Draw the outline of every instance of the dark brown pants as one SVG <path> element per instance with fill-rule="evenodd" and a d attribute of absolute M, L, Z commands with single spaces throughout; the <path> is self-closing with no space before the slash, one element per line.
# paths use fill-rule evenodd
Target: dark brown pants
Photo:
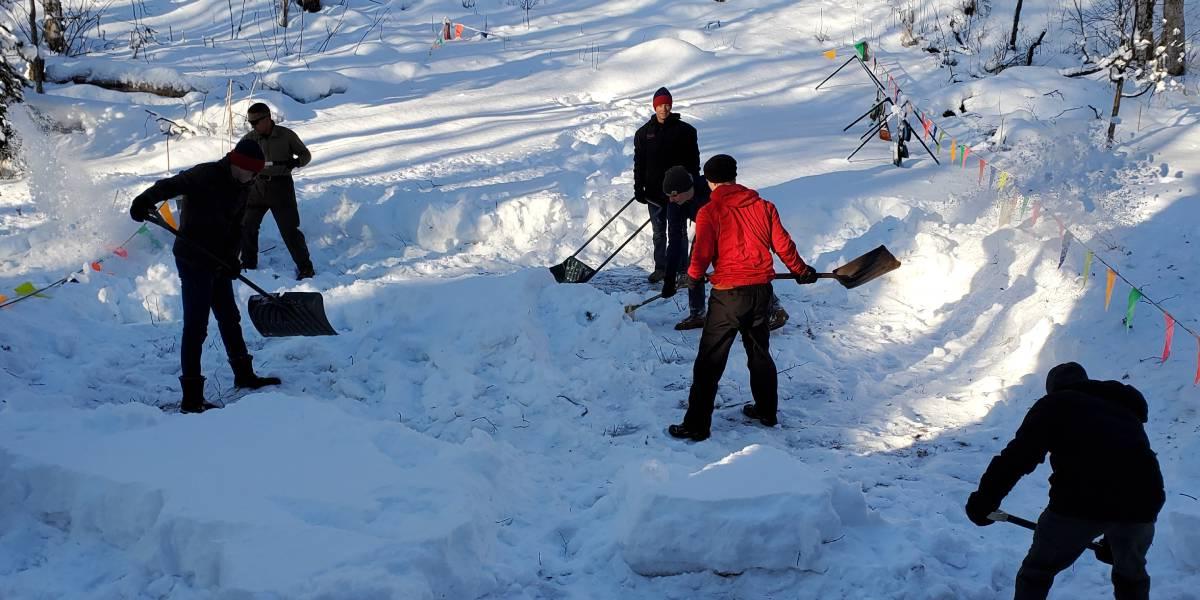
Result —
<path fill-rule="evenodd" d="M 261 178 L 255 182 L 249 197 L 243 223 L 242 250 L 241 259 L 243 268 L 256 268 L 258 261 L 258 237 L 261 224 L 267 212 L 271 212 L 286 246 L 298 270 L 313 269 L 304 235 L 299 228 L 300 222 L 293 180 L 290 176 L 275 176 L 268 179 Z"/>

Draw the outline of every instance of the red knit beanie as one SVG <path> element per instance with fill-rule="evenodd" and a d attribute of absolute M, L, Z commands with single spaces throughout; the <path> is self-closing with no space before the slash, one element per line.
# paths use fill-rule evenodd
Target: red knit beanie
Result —
<path fill-rule="evenodd" d="M 257 173 L 261 172 L 265 167 L 265 157 L 261 148 L 258 143 L 251 140 L 241 140 L 227 156 L 232 164 L 241 168 Z"/>
<path fill-rule="evenodd" d="M 660 87 L 654 94 L 652 101 L 653 108 L 657 109 L 658 106 L 662 104 L 673 104 L 672 96 L 668 89 L 664 87 Z"/>

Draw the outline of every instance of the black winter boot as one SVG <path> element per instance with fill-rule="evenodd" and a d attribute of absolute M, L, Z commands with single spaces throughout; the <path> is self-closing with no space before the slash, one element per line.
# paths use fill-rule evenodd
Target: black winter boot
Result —
<path fill-rule="evenodd" d="M 218 406 L 207 402 L 204 397 L 204 388 L 205 378 L 201 376 L 197 377 L 185 377 L 181 376 L 179 379 L 183 394 L 180 406 L 180 412 L 185 414 L 194 413 L 201 413 L 207 410 L 221 408 Z"/>
<path fill-rule="evenodd" d="M 230 363 L 234 374 L 234 381 L 235 387 L 240 388 L 258 389 L 270 385 L 277 385 L 281 384 L 281 379 L 277 377 L 261 377 L 255 374 L 252 365 L 252 356 L 246 355 L 244 356 L 230 359 Z"/>

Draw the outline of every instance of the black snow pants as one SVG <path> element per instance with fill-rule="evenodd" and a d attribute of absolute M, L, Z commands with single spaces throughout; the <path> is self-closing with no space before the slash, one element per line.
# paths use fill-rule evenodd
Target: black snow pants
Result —
<path fill-rule="evenodd" d="M 748 360 L 751 390 L 759 415 L 774 417 L 777 413 L 778 395 L 778 384 L 775 364 L 769 353 L 769 320 L 773 294 L 771 283 L 722 290 L 713 288 L 710 296 L 708 310 L 693 371 L 693 381 L 683 425 L 692 432 L 710 432 L 718 384 L 723 374 L 735 338 L 740 332 Z"/>
<path fill-rule="evenodd" d="M 1111 576 L 1116 600 L 1149 600 L 1150 578 L 1146 570 L 1146 555 L 1154 537 L 1154 523 L 1125 523 L 1096 521 L 1065 516 L 1045 510 L 1039 518 L 1032 545 L 1018 572 L 1014 600 L 1044 600 L 1048 595 L 1055 576 L 1068 567 L 1086 550 L 1087 544 L 1102 533 L 1111 547 L 1113 558 Z"/>
<path fill-rule="evenodd" d="M 210 310 L 215 317 L 229 360 L 247 356 L 248 352 L 240 324 L 240 316 L 232 286 L 232 280 L 211 270 L 196 268 L 181 260 L 176 260 L 181 283 L 183 310 L 183 329 L 181 347 L 181 376 L 186 377 L 198 377 L 202 375 L 201 357 L 207 334 Z"/>

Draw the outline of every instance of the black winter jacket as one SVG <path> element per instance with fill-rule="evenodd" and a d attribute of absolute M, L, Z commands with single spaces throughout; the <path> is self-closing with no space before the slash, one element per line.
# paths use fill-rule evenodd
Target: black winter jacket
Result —
<path fill-rule="evenodd" d="M 1141 393 L 1131 386 L 1115 381 L 1081 380 L 1049 393 L 1033 405 L 1010 443 L 989 465 L 980 482 L 979 493 L 987 505 L 997 507 L 1021 477 L 1033 471 L 1049 452 L 1052 470 L 1049 509 L 1057 514 L 1101 521 L 1153 523 L 1165 500 L 1164 484 L 1157 460 L 1143 427 L 1148 415 L 1147 403 Z"/>
<path fill-rule="evenodd" d="M 678 113 L 671 113 L 664 123 L 659 123 L 655 115 L 650 120 L 636 131 L 634 139 L 634 196 L 642 200 L 651 200 L 662 203 L 667 200 L 662 191 L 662 182 L 666 171 L 672 166 L 683 166 L 699 185 L 704 185 L 700 175 L 700 166 L 697 133 L 694 127 L 682 121 Z"/>
<path fill-rule="evenodd" d="M 215 162 L 200 164 L 169 178 L 159 180 L 135 199 L 135 203 L 150 200 L 155 204 L 180 196 L 179 234 L 200 245 L 225 262 L 238 273 L 242 219 L 250 186 L 238 183 L 233 177 L 227 157 Z M 176 239 L 173 248 L 174 256 L 193 267 L 213 271 L 217 266 L 202 252 L 182 240 Z"/>

